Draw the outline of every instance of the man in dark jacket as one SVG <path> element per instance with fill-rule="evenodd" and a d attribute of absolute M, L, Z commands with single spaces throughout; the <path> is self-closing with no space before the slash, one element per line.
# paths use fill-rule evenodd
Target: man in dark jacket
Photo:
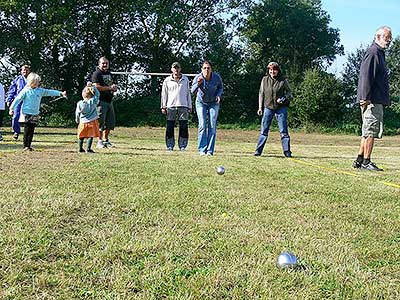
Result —
<path fill-rule="evenodd" d="M 390 106 L 389 89 L 388 72 L 386 67 L 385 54 L 384 50 L 388 48 L 392 40 L 392 35 L 390 27 L 386 26 L 382 26 L 377 30 L 373 44 L 367 50 L 364 56 L 361 65 L 358 86 L 358 93 L 357 98 L 361 107 L 362 123 L 362 134 L 359 152 L 357 158 L 353 163 L 353 167 L 373 171 L 384 171 L 375 165 L 371 160 L 371 155 L 375 138 L 381 138 L 383 131 L 383 106 Z"/>

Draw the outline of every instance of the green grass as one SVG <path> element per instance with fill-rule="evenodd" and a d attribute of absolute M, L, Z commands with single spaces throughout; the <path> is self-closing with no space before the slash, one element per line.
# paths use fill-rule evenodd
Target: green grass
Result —
<path fill-rule="evenodd" d="M 252 157 L 258 131 L 218 130 L 216 156 L 200 157 L 196 150 L 196 131 L 192 128 L 189 151 L 168 153 L 164 149 L 164 128 L 118 128 L 111 136 L 117 147 L 98 151 L 93 155 L 78 155 L 74 129 L 38 128 L 33 145 L 37 150 L 29 153 L 22 152 L 22 144 L 6 141 L 0 144 L 1 197 L 0 202 L 0 299 L 353 299 L 400 299 L 400 158 L 399 137 L 385 137 L 374 149 L 374 161 L 386 170 L 381 173 L 357 172 L 350 167 L 358 148 L 359 138 L 355 136 L 292 133 L 293 160 L 282 158 L 278 134 L 273 132 L 262 157 Z M 275 265 L 278 254 L 285 249 L 297 254 L 301 267 L 295 270 L 280 270 Z M 225 166 L 226 174 L 220 177 L 214 170 L 219 165 Z M 385 181 L 397 186 L 386 186 Z"/>

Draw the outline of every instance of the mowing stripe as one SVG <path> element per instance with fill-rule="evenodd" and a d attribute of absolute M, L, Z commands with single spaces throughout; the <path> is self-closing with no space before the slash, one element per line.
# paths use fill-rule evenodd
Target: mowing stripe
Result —
<path fill-rule="evenodd" d="M 391 183 L 389 182 L 381 181 L 379 181 L 385 185 L 392 187 L 399 188 L 400 188 L 400 185 Z"/>
<path fill-rule="evenodd" d="M 311 163 L 303 161 L 298 159 L 292 158 L 289 159 L 297 163 L 325 170 L 337 173 L 348 175 L 359 178 L 362 177 L 360 174 L 356 174 L 351 172 L 344 171 L 333 168 L 326 167 Z M 398 188 L 400 189 L 400 185 L 384 181 L 377 181 L 387 186 Z"/>

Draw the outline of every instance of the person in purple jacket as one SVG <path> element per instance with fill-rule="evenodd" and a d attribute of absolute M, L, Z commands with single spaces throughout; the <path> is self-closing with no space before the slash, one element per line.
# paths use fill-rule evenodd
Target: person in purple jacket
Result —
<path fill-rule="evenodd" d="M 196 108 L 198 119 L 198 150 L 200 155 L 212 156 L 214 152 L 216 137 L 216 131 L 217 121 L 223 89 L 223 83 L 220 75 L 212 71 L 212 64 L 208 61 L 204 61 L 202 65 L 202 71 L 194 79 L 192 83 L 191 92 L 196 94 Z"/>
<path fill-rule="evenodd" d="M 27 65 L 23 65 L 21 68 L 21 75 L 17 76 L 12 82 L 7 95 L 7 106 L 9 107 L 22 89 L 25 87 L 26 83 L 27 76 L 29 75 L 30 71 L 30 67 Z M 12 121 L 12 129 L 14 134 L 13 136 L 14 140 L 18 140 L 19 135 L 21 131 L 19 121 L 22 103 L 20 103 L 15 109 L 14 116 L 13 114 Z"/>

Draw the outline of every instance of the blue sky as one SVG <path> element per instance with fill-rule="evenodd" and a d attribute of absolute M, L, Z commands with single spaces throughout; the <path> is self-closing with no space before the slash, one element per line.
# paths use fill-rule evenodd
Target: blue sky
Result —
<path fill-rule="evenodd" d="M 343 70 L 343 66 L 346 62 L 346 56 L 350 53 L 354 52 L 361 45 L 368 45 L 372 42 L 376 29 L 383 25 L 387 25 L 391 27 L 393 32 L 393 36 L 396 37 L 400 35 L 400 0 L 383 0 L 371 2 L 370 0 L 322 0 L 322 8 L 327 11 L 331 18 L 330 26 L 339 29 L 341 42 L 345 49 L 345 56 L 337 59 L 329 70 L 338 75 Z"/>

